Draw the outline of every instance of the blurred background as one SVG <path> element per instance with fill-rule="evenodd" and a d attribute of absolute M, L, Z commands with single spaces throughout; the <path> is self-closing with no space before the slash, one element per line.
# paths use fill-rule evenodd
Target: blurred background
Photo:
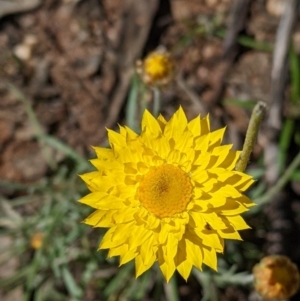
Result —
<path fill-rule="evenodd" d="M 201 300 L 224 301 L 262 300 L 253 290 L 250 280 L 253 266 L 264 256 L 270 254 L 285 254 L 299 266 L 300 262 L 300 52 L 300 36 L 299 1 L 294 0 L 39 0 L 0 0 L 0 301 L 100 300 L 187 301 Z M 219 256 L 219 274 L 206 270 L 201 275 L 194 273 L 186 283 L 178 274 L 168 286 L 155 267 L 136 280 L 134 276 L 134 264 L 129 264 L 118 268 L 118 258 L 106 259 L 107 251 L 96 251 L 105 229 L 93 229 L 80 223 L 92 210 L 76 202 L 87 191 L 77 174 L 94 170 L 87 160 L 94 156 L 91 146 L 107 146 L 106 127 L 117 130 L 120 123 L 138 129 L 143 108 L 153 106 L 153 91 L 142 82 L 135 73 L 136 61 L 160 46 L 168 50 L 176 65 L 174 80 L 161 90 L 161 113 L 168 119 L 181 104 L 190 120 L 197 115 L 211 115 L 213 129 L 227 125 L 225 142 L 234 144 L 235 150 L 242 147 L 251 112 L 258 100 L 268 104 L 268 112 L 263 124 L 247 170 L 257 181 L 247 194 L 259 204 L 244 216 L 252 229 L 241 232 L 244 242 L 228 241 L 224 253 Z M 290 299 L 299 301 L 299 294 Z"/>

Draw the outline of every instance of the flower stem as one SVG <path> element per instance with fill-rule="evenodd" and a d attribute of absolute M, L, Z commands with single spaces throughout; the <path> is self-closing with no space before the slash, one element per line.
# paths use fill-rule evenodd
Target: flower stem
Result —
<path fill-rule="evenodd" d="M 165 289 L 166 297 L 168 301 L 179 301 L 178 288 L 176 281 L 175 275 L 172 276 L 168 284 L 167 282 L 165 285 Z"/>
<path fill-rule="evenodd" d="M 245 141 L 244 143 L 242 152 L 238 161 L 234 170 L 243 172 L 246 168 L 252 151 L 257 138 L 258 133 L 261 122 L 266 112 L 266 104 L 263 102 L 258 102 L 254 108 L 252 113 L 247 131 Z"/>
<path fill-rule="evenodd" d="M 161 110 L 161 91 L 158 87 L 154 87 L 153 90 L 153 114 L 156 118 L 158 116 Z"/>
<path fill-rule="evenodd" d="M 129 94 L 126 109 L 126 125 L 132 129 L 137 132 L 139 129 L 139 127 L 137 123 L 137 113 L 138 93 L 138 78 L 136 74 L 134 74 L 132 78 L 130 91 Z"/>
<path fill-rule="evenodd" d="M 262 205 L 271 201 L 273 197 L 281 191 L 281 190 L 287 183 L 290 180 L 293 173 L 300 165 L 300 151 L 281 177 L 277 182 L 275 186 L 274 186 L 266 193 L 261 197 L 257 199 L 255 199 L 255 203 L 258 205 Z"/>

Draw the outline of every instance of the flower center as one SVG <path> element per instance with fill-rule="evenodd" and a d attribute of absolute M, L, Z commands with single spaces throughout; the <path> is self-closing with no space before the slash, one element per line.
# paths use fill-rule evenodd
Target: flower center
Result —
<path fill-rule="evenodd" d="M 144 68 L 146 73 L 147 74 L 152 77 L 152 80 L 159 80 L 164 78 L 167 77 L 172 69 L 172 65 L 170 59 L 167 57 L 161 54 L 156 54 L 146 59 Z"/>
<path fill-rule="evenodd" d="M 139 186 L 138 191 L 139 200 L 144 207 L 155 215 L 160 218 L 171 217 L 176 214 L 184 211 L 190 200 L 193 186 L 188 175 L 179 168 L 168 164 L 164 164 L 160 166 L 152 168 L 143 178 Z"/>

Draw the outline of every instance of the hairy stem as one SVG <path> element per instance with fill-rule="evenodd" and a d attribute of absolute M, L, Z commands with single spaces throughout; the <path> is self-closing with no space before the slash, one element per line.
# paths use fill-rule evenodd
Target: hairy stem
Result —
<path fill-rule="evenodd" d="M 252 113 L 247 131 L 245 141 L 244 143 L 242 152 L 238 161 L 236 165 L 235 170 L 243 172 L 246 168 L 252 151 L 257 138 L 258 133 L 261 122 L 266 112 L 266 104 L 263 102 L 258 102 L 254 108 Z"/>

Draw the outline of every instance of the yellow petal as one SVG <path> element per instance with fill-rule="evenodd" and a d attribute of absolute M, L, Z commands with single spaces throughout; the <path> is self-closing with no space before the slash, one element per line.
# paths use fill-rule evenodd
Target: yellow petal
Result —
<path fill-rule="evenodd" d="M 227 219 L 236 230 L 240 230 L 247 229 L 251 228 L 251 227 L 247 225 L 243 218 L 239 215 L 235 216 L 226 216 Z"/>
<path fill-rule="evenodd" d="M 124 207 L 124 204 L 122 200 L 116 197 L 109 195 L 105 192 L 93 192 L 80 199 L 79 202 L 86 204 L 92 207 L 93 208 L 105 210 L 121 209 L 120 208 Z"/>
<path fill-rule="evenodd" d="M 177 266 L 177 269 L 178 271 L 185 280 L 187 281 L 192 269 L 192 264 L 188 261 L 187 260 L 183 262 Z"/>
<path fill-rule="evenodd" d="M 99 170 L 118 170 L 116 169 L 121 170 L 123 166 L 119 163 L 121 162 L 115 161 L 117 160 L 111 161 L 100 159 L 93 159 L 89 161 L 91 162 L 91 164 L 97 168 Z"/>
<path fill-rule="evenodd" d="M 198 155 L 196 153 L 195 155 L 195 159 L 193 163 L 194 165 L 198 165 L 200 166 L 196 168 L 199 168 L 203 170 L 204 170 L 209 163 L 211 159 L 211 154 L 206 152 L 204 152 Z M 198 147 L 197 143 L 195 147 L 195 148 Z M 203 144 L 201 144 L 203 147 L 204 148 L 207 146 L 203 146 Z M 206 141 L 208 141 L 207 138 Z"/>
<path fill-rule="evenodd" d="M 96 191 L 94 192 L 101 191 L 107 191 L 112 187 L 120 183 L 122 183 L 123 178 L 111 178 L 113 177 L 104 176 L 98 171 L 94 172 L 92 172 L 81 175 L 80 176 L 82 180 L 86 183 L 91 191 Z"/>
<path fill-rule="evenodd" d="M 208 151 L 214 151 L 216 147 L 220 146 L 221 143 L 223 139 L 226 128 L 226 127 L 219 129 L 210 133 L 209 134 L 209 141 L 210 139 Z M 225 147 L 228 147 L 228 145 L 225 145 Z"/>
<path fill-rule="evenodd" d="M 146 271 L 154 264 L 155 260 L 156 260 L 154 256 L 151 257 L 147 264 L 144 263 L 142 259 L 141 255 L 138 255 L 135 259 L 136 274 L 136 278 L 138 277 Z"/>
<path fill-rule="evenodd" d="M 228 145 L 224 146 L 220 146 L 215 148 L 216 151 L 214 152 L 213 150 L 212 154 L 217 157 L 217 159 L 214 165 L 215 166 L 217 167 L 223 163 L 221 162 L 224 162 L 228 156 L 232 147 L 232 145 Z M 210 166 L 207 168 L 211 168 Z"/>
<path fill-rule="evenodd" d="M 203 247 L 203 255 L 204 255 L 203 259 L 203 263 L 205 264 L 214 270 L 217 271 L 217 258 L 215 250 L 213 248 L 209 248 Z"/>
<path fill-rule="evenodd" d="M 200 120 L 201 134 L 201 135 L 205 135 L 209 133 L 210 131 L 210 126 L 209 113 L 207 116 Z"/>
<path fill-rule="evenodd" d="M 136 139 L 138 138 L 138 134 L 136 133 L 128 127 L 126 125 L 125 128 L 126 130 L 127 134 L 126 132 L 127 141 Z"/>
<path fill-rule="evenodd" d="M 147 223 L 146 228 L 150 230 L 155 229 L 159 227 L 161 222 L 159 218 L 158 218 L 154 215 L 153 214 L 149 214 L 148 218 L 147 219 Z"/>
<path fill-rule="evenodd" d="M 207 170 L 205 170 L 198 168 L 191 172 L 191 178 L 195 181 L 202 184 L 203 183 L 204 183 L 211 177 L 208 174 Z"/>
<path fill-rule="evenodd" d="M 232 227 L 233 228 L 229 228 L 224 230 L 219 230 L 217 231 L 220 236 L 221 237 L 225 239 L 231 239 L 238 240 L 242 240 L 242 239 L 237 231 Z"/>
<path fill-rule="evenodd" d="M 127 223 L 131 221 L 135 220 L 134 215 L 138 210 L 137 208 L 127 207 L 125 207 L 120 210 L 117 210 L 113 217 L 115 223 Z"/>
<path fill-rule="evenodd" d="M 118 197 L 123 200 L 125 200 L 129 198 L 134 197 L 136 193 L 136 189 L 135 188 L 131 186 L 126 186 L 123 182 L 122 184 L 118 184 L 113 187 L 110 191 L 110 195 L 113 195 Z"/>
<path fill-rule="evenodd" d="M 127 132 L 125 128 L 125 127 L 122 126 L 118 124 L 120 132 L 121 135 L 125 137 L 127 136 Z"/>
<path fill-rule="evenodd" d="M 100 244 L 99 249 L 105 249 L 114 248 L 124 244 L 125 242 L 124 238 L 122 238 L 118 240 L 112 240 L 112 236 L 114 235 L 115 227 L 113 227 L 109 229 L 104 236 Z"/>
<path fill-rule="evenodd" d="M 233 144 L 227 144 L 225 145 L 221 145 L 214 148 L 211 153 L 215 156 L 219 156 L 223 154 L 224 152 L 227 155 L 230 151 L 232 148 Z"/>
<path fill-rule="evenodd" d="M 135 162 L 139 162 L 140 158 L 137 156 L 135 152 L 130 149 L 126 146 L 115 144 L 111 146 L 113 147 L 112 148 L 114 153 L 115 158 L 121 163 L 132 162 L 137 163 Z"/>
<path fill-rule="evenodd" d="M 163 131 L 165 126 L 167 123 L 166 119 L 160 114 L 159 115 L 157 119 L 158 122 L 160 126 L 162 131 Z"/>
<path fill-rule="evenodd" d="M 142 126 L 141 124 L 142 130 L 143 132 L 148 131 L 146 132 L 150 132 L 155 135 L 154 136 L 158 137 L 161 133 L 161 128 L 158 122 L 148 110 L 145 110 L 145 111 L 142 118 Z"/>
<path fill-rule="evenodd" d="M 224 168 L 225 168 L 229 170 L 233 170 L 235 168 L 237 160 L 239 159 L 241 152 L 242 151 L 230 151 L 225 160 L 218 166 Z"/>
<path fill-rule="evenodd" d="M 169 282 L 170 279 L 174 273 L 176 268 L 174 261 L 174 258 L 165 258 L 162 248 L 159 248 L 158 251 L 158 260 L 160 268 L 167 282 Z"/>
<path fill-rule="evenodd" d="M 206 223 L 208 223 L 213 229 L 217 230 L 226 229 L 227 227 L 222 218 L 218 216 L 215 212 L 210 212 L 212 213 L 202 213 L 202 216 Z"/>
<path fill-rule="evenodd" d="M 186 249 L 187 257 L 187 258 L 189 262 L 200 270 L 202 270 L 202 266 L 203 258 L 202 252 L 199 245 L 194 244 L 194 243 L 189 240 L 186 240 L 186 245 L 187 251 Z"/>
<path fill-rule="evenodd" d="M 213 207 L 216 209 L 218 208 L 226 205 L 228 199 L 225 196 L 212 194 L 212 198 L 207 202 L 211 205 L 210 208 Z"/>
<path fill-rule="evenodd" d="M 212 247 L 215 251 L 219 252 L 223 252 L 223 241 L 221 241 L 219 235 L 215 233 L 214 234 L 213 231 L 208 230 L 198 231 L 196 228 L 195 231 L 199 236 L 202 240 L 203 244 L 204 245 L 208 247 Z"/>
<path fill-rule="evenodd" d="M 175 113 L 166 125 L 164 131 L 164 136 L 165 136 L 169 139 L 173 138 L 176 142 L 180 138 L 182 134 L 187 128 L 187 121 L 186 116 L 182 108 L 180 107 Z"/>
<path fill-rule="evenodd" d="M 248 188 L 256 181 L 251 178 L 246 177 L 242 177 L 242 178 L 239 182 L 234 185 L 236 189 L 238 189 L 240 191 L 244 191 L 248 189 Z"/>
<path fill-rule="evenodd" d="M 114 256 L 120 256 L 122 254 L 126 254 L 128 250 L 128 248 L 126 244 L 123 244 L 119 246 L 114 248 L 111 248 L 108 253 L 107 257 L 110 258 Z"/>
<path fill-rule="evenodd" d="M 132 249 L 138 246 L 140 246 L 146 241 L 153 235 L 153 232 L 148 230 L 149 229 L 144 228 L 144 226 L 141 226 L 137 227 L 132 227 L 130 235 L 128 245 L 129 243 L 129 249 Z"/>
<path fill-rule="evenodd" d="M 236 189 L 232 186 L 227 184 L 219 189 L 216 193 L 216 195 L 219 195 L 231 198 L 238 198 L 242 196 L 242 194 Z"/>
<path fill-rule="evenodd" d="M 112 216 L 114 215 L 115 211 L 107 211 L 101 210 L 97 210 L 84 220 L 84 223 L 95 227 L 110 227 L 114 226 L 114 224 Z"/>
<path fill-rule="evenodd" d="M 170 146 L 168 141 L 165 136 L 161 136 L 155 139 L 150 139 L 147 145 L 149 145 L 152 149 L 156 151 L 156 152 L 161 158 L 166 159 L 168 156 L 170 152 Z"/>
<path fill-rule="evenodd" d="M 107 211 L 105 211 L 106 213 L 101 219 L 101 221 L 100 219 L 96 225 L 95 223 L 95 227 L 108 227 L 108 225 L 114 222 L 114 218 L 113 217 L 115 213 L 118 210 L 111 210 Z M 115 223 L 114 224 L 115 226 Z"/>
<path fill-rule="evenodd" d="M 127 245 L 125 245 L 126 247 L 122 253 L 120 253 L 120 266 L 127 263 L 128 262 L 137 257 L 139 252 L 136 249 L 128 250 Z"/>
<path fill-rule="evenodd" d="M 249 210 L 250 209 L 248 209 L 240 203 L 236 201 L 228 200 L 224 206 L 220 208 L 218 208 L 218 211 L 220 215 L 228 216 L 232 215 L 236 215 L 240 214 Z"/>
<path fill-rule="evenodd" d="M 121 224 L 117 224 L 114 228 L 114 232 L 111 236 L 111 241 L 117 241 L 121 239 L 128 241 L 128 236 L 130 236 L 130 229 L 131 231 L 134 227 L 135 222 L 129 221 L 131 222 Z"/>
<path fill-rule="evenodd" d="M 158 234 L 158 243 L 161 245 L 165 244 L 166 241 L 170 230 L 171 228 L 172 227 L 168 224 L 166 224 L 162 223 L 161 226 L 160 232 Z"/>
<path fill-rule="evenodd" d="M 191 132 L 194 137 L 196 137 L 200 135 L 201 133 L 201 127 L 200 116 L 198 116 L 192 120 L 188 123 L 188 128 L 190 132 Z"/>
<path fill-rule="evenodd" d="M 112 149 L 106 148 L 97 147 L 93 147 L 94 150 L 98 158 L 103 159 L 114 160 L 114 155 Z"/>
<path fill-rule="evenodd" d="M 114 146 L 112 145 L 117 145 L 125 147 L 126 145 L 126 138 L 120 134 L 112 130 L 109 129 L 107 130 L 108 134 L 109 142 L 112 148 Z"/>
<path fill-rule="evenodd" d="M 256 204 L 250 200 L 247 196 L 243 195 L 242 196 L 236 199 L 236 201 L 240 202 L 243 205 L 247 208 L 249 208 L 255 206 Z"/>
<path fill-rule="evenodd" d="M 204 219 L 203 214 L 199 212 L 192 211 L 191 210 L 190 215 L 193 220 L 195 227 L 197 226 L 198 227 L 201 229 L 205 229 L 204 228 L 206 224 L 206 221 Z"/>

